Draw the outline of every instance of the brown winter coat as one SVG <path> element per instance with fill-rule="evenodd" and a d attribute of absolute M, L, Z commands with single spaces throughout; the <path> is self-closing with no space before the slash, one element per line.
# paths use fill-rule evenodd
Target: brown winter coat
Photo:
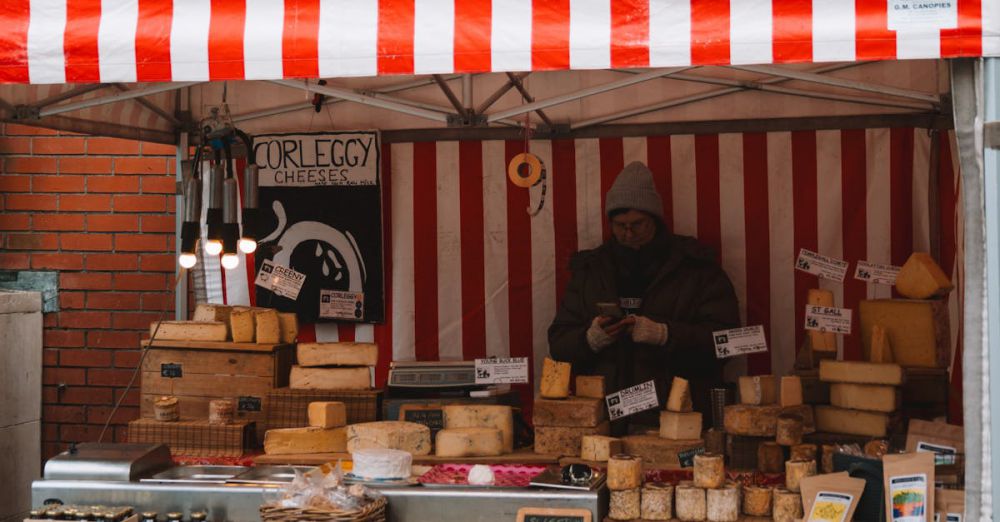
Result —
<path fill-rule="evenodd" d="M 596 302 L 618 302 L 613 239 L 597 248 L 577 253 L 570 261 L 572 276 L 556 316 L 548 331 L 551 355 L 554 359 L 573 363 L 574 375 L 605 375 L 609 393 L 650 380 L 654 380 L 661 407 L 665 403 L 673 375 L 678 375 L 691 381 L 695 409 L 703 413 L 705 423 L 710 420 L 708 389 L 721 383 L 722 363 L 715 355 L 712 332 L 739 326 L 738 303 L 732 284 L 717 263 L 711 250 L 689 237 L 669 235 L 665 242 L 666 255 L 646 290 L 639 314 L 668 326 L 668 340 L 665 346 L 634 343 L 626 333 L 614 344 L 595 354 L 586 341 L 586 332 L 597 313 Z M 656 427 L 658 423 L 658 411 L 648 411 L 625 418 L 629 423 Z M 613 424 L 613 431 L 620 436 L 628 429 L 624 422 Z"/>

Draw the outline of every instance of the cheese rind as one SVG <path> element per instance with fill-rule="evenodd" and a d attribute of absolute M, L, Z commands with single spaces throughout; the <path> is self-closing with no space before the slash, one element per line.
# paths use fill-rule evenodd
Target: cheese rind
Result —
<path fill-rule="evenodd" d="M 819 372 L 820 380 L 827 382 L 832 382 L 864 384 L 902 385 L 904 375 L 901 367 L 896 364 L 885 364 L 845 361 L 822 360 L 820 364 Z"/>
<path fill-rule="evenodd" d="M 607 487 L 612 490 L 628 490 L 640 487 L 643 481 L 643 473 L 642 460 L 638 457 L 625 454 L 618 454 L 610 457 L 607 467 Z"/>
<path fill-rule="evenodd" d="M 812 350 L 818 352 L 837 352 L 836 334 L 829 332 L 822 332 L 814 330 L 808 330 L 807 333 Z M 823 306 L 830 307 L 834 306 L 834 297 L 832 291 L 823 289 L 808 289 L 807 300 L 809 305 Z"/>
<path fill-rule="evenodd" d="M 339 428 L 327 429 L 316 427 L 268 429 L 264 437 L 264 452 L 269 455 L 283 455 L 313 453 L 321 453 L 344 452 L 347 448 L 347 441 L 346 428 Z"/>
<path fill-rule="evenodd" d="M 343 402 L 331 401 L 317 401 L 308 404 L 307 413 L 309 425 L 314 427 L 327 428 L 332 428 L 341 427 L 346 425 L 346 407 Z"/>
<path fill-rule="evenodd" d="M 256 343 L 261 344 L 278 344 L 281 340 L 280 329 L 280 325 L 277 311 L 272 309 L 264 309 L 262 310 L 255 310 L 255 335 Z"/>
<path fill-rule="evenodd" d="M 229 318 L 229 328 L 231 335 L 233 341 L 239 343 L 253 343 L 255 340 L 256 330 L 254 317 L 255 313 L 251 308 L 234 307 L 231 312 Z"/>
<path fill-rule="evenodd" d="M 788 460 L 785 467 L 786 489 L 793 492 L 799 492 L 801 479 L 807 477 L 812 476 L 816 474 L 816 462 L 813 460 Z"/>
<path fill-rule="evenodd" d="M 671 386 L 666 406 L 667 410 L 675 412 L 691 412 L 693 409 L 689 381 L 680 377 L 674 377 Z"/>
<path fill-rule="evenodd" d="M 682 413 L 671 411 L 660 411 L 660 428 L 659 433 L 660 437 L 673 440 L 687 440 L 700 438 L 702 425 L 702 414 L 699 412 L 692 412 Z"/>
<path fill-rule="evenodd" d="M 876 437 L 884 437 L 888 435 L 890 420 L 889 414 L 845 409 L 829 406 L 816 406 L 815 410 L 817 427 L 819 431 L 825 432 Z"/>
<path fill-rule="evenodd" d="M 796 376 L 782 376 L 780 383 L 780 392 L 779 403 L 782 407 L 795 406 L 803 404 L 802 383 L 800 377 Z"/>
<path fill-rule="evenodd" d="M 540 454 L 566 456 L 580 456 L 583 435 L 609 435 L 609 425 L 606 421 L 595 427 L 549 427 L 539 426 L 535 428 L 535 437 L 534 452 Z"/>
<path fill-rule="evenodd" d="M 647 521 L 665 521 L 670 520 L 673 516 L 673 486 L 668 483 L 648 483 L 643 485 L 641 495 L 641 519 Z"/>
<path fill-rule="evenodd" d="M 700 439 L 680 440 L 665 439 L 656 435 L 629 435 L 621 438 L 625 453 L 640 457 L 647 468 L 675 468 L 680 466 L 678 455 L 679 453 L 704 447 L 704 441 Z"/>
<path fill-rule="evenodd" d="M 885 329 L 895 362 L 903 367 L 928 367 L 947 368 L 950 362 L 951 339 L 948 306 L 945 300 L 926 300 L 882 299 L 880 300 L 864 300 L 859 303 L 858 312 L 863 343 L 863 353 L 867 360 L 871 358 L 871 343 L 873 326 L 877 324 Z"/>
<path fill-rule="evenodd" d="M 584 427 L 596 426 L 607 418 L 607 410 L 603 399 L 580 397 L 571 397 L 561 400 L 544 399 L 540 398 L 534 401 L 533 419 L 535 426 L 551 426 Z"/>
<path fill-rule="evenodd" d="M 437 432 L 435 442 L 435 454 L 440 457 L 468 457 L 497 456 L 503 454 L 504 448 L 503 434 L 500 429 L 490 428 L 474 428 L 459 428 L 443 429 Z"/>
<path fill-rule="evenodd" d="M 376 366 L 378 359 L 378 346 L 373 343 L 333 342 L 329 343 L 299 343 L 296 350 L 298 364 L 303 367 L 341 366 Z"/>
<path fill-rule="evenodd" d="M 714 489 L 706 489 L 707 520 L 710 522 L 735 522 L 739 519 L 740 505 L 740 487 L 735 484 L 726 484 L 725 486 Z"/>
<path fill-rule="evenodd" d="M 415 423 L 402 421 L 377 421 L 364 423 L 354 424 L 347 426 L 347 451 L 352 453 L 357 450 L 375 448 L 393 449 L 410 452 L 414 455 L 428 455 L 432 448 L 430 430 L 427 426 Z"/>
<path fill-rule="evenodd" d="M 279 312 L 278 314 L 280 335 L 280 342 L 284 344 L 294 343 L 296 341 L 299 329 L 298 326 L 297 315 L 293 312 Z"/>
<path fill-rule="evenodd" d="M 442 409 L 444 427 L 448 429 L 459 428 L 495 428 L 502 432 L 504 453 L 513 453 L 514 445 L 513 413 L 511 406 L 501 405 L 444 405 Z"/>
<path fill-rule="evenodd" d="M 900 406 L 900 393 L 898 388 L 892 386 L 834 383 L 830 387 L 831 399 L 831 405 L 842 408 L 881 412 L 892 412 L 898 410 Z"/>
<path fill-rule="evenodd" d="M 585 460 L 601 462 L 608 461 L 611 456 L 619 454 L 623 451 L 623 445 L 621 439 L 602 435 L 586 435 L 581 438 L 581 458 Z"/>
<path fill-rule="evenodd" d="M 786 446 L 794 446 L 802 443 L 803 432 L 803 419 L 797 415 L 783 414 L 778 416 L 776 424 L 776 441 L 779 445 Z"/>
<path fill-rule="evenodd" d="M 638 519 L 641 515 L 641 493 L 639 488 L 624 490 L 611 490 L 609 498 L 609 517 L 613 520 L 631 520 Z"/>
<path fill-rule="evenodd" d="M 595 398 L 603 400 L 606 396 L 605 377 L 592 375 L 578 375 L 575 380 L 575 387 L 576 395 L 580 397 Z"/>
<path fill-rule="evenodd" d="M 170 321 L 151 322 L 150 329 L 150 337 L 155 336 L 155 340 L 205 341 L 214 341 L 223 342 L 227 340 L 227 333 L 226 324 L 219 322 Z"/>
<path fill-rule="evenodd" d="M 569 396 L 571 365 L 570 363 L 556 361 L 547 357 L 543 361 L 542 379 L 540 385 L 540 394 L 542 398 L 551 399 L 562 399 Z"/>
<path fill-rule="evenodd" d="M 748 486 L 743 489 L 743 511 L 746 515 L 761 517 L 767 517 L 771 515 L 772 509 L 772 497 L 773 489 L 765 486 Z"/>
<path fill-rule="evenodd" d="M 719 488 L 725 483 L 725 467 L 723 455 L 709 454 L 694 455 L 693 472 L 693 481 L 696 487 L 711 488 Z"/>
<path fill-rule="evenodd" d="M 793 492 L 782 488 L 773 490 L 773 518 L 774 522 L 793 522 L 803 517 L 803 506 L 801 496 L 798 492 Z"/>
<path fill-rule="evenodd" d="M 729 405 L 724 408 L 724 423 L 726 432 L 734 435 L 774 437 L 776 431 L 777 417 L 781 410 L 780 406 L 776 405 L 758 406 L 739 404 L 741 405 Z"/>
<path fill-rule="evenodd" d="M 675 497 L 674 504 L 676 515 L 678 519 L 685 522 L 702 521 L 706 519 L 707 515 L 707 510 L 706 493 L 704 489 L 685 484 L 678 484 L 675 488 Z"/>
<path fill-rule="evenodd" d="M 764 473 L 780 473 L 784 471 L 784 450 L 777 442 L 769 441 L 765 441 L 758 444 L 757 455 L 757 464 L 758 470 Z"/>
<path fill-rule="evenodd" d="M 739 377 L 740 400 L 742 404 L 761 405 L 774 404 L 776 401 L 777 396 L 775 384 L 775 380 L 773 375 L 765 375 L 761 376 L 743 376 Z"/>
<path fill-rule="evenodd" d="M 903 265 L 896 277 L 895 286 L 900 295 L 912 299 L 925 299 L 947 295 L 954 287 L 951 280 L 929 254 L 921 252 L 914 252 Z"/>
<path fill-rule="evenodd" d="M 295 389 L 340 390 L 366 390 L 371 388 L 370 371 L 367 367 L 333 368 L 304 368 L 295 364 L 291 370 L 289 378 L 289 388 Z"/>
<path fill-rule="evenodd" d="M 891 346 L 887 332 L 883 326 L 879 324 L 873 324 L 871 333 L 869 361 L 875 363 L 891 363 L 895 362 L 893 356 Z"/>

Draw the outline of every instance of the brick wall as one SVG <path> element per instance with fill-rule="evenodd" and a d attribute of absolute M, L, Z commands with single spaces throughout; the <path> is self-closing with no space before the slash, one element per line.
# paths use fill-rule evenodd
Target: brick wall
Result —
<path fill-rule="evenodd" d="M 96 441 L 113 404 L 123 391 L 138 360 L 140 339 L 150 323 L 165 313 L 172 319 L 174 258 L 174 147 L 112 138 L 85 136 L 11 124 L 6 125 L 0 138 L 0 156 L 4 157 L 0 180 L 0 270 L 46 270 L 59 272 L 59 312 L 44 315 L 43 426 L 43 458 L 59 452 L 70 442 Z M 127 421 L 138 417 L 138 379 L 113 421 L 105 440 L 125 440 Z"/>

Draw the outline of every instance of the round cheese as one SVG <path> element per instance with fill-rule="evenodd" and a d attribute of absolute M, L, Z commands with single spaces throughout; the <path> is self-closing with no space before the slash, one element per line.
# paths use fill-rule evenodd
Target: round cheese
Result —
<path fill-rule="evenodd" d="M 504 446 L 503 436 L 501 430 L 493 428 L 474 428 L 460 428 L 442 429 L 436 434 L 435 445 L 435 454 L 440 457 L 472 457 L 495 456 L 503 454 Z"/>
<path fill-rule="evenodd" d="M 803 429 L 803 421 L 800 416 L 783 414 L 778 416 L 776 424 L 776 441 L 779 445 L 786 446 L 794 446 L 802 443 Z"/>
<path fill-rule="evenodd" d="M 780 473 L 784 471 L 784 463 L 785 461 L 783 448 L 775 442 L 767 441 L 759 444 L 757 454 L 758 470 L 764 473 Z"/>
<path fill-rule="evenodd" d="M 800 444 L 791 447 L 790 456 L 790 460 L 816 460 L 817 452 L 817 446 L 814 444 Z"/>
<path fill-rule="evenodd" d="M 771 516 L 772 510 L 772 497 L 773 489 L 769 487 L 759 486 L 748 486 L 743 489 L 743 513 L 750 516 L 767 517 Z"/>
<path fill-rule="evenodd" d="M 643 479 L 642 462 L 638 457 L 630 455 L 620 454 L 612 456 L 608 461 L 607 474 L 607 485 L 610 490 L 614 491 L 629 490 L 641 487 Z"/>
<path fill-rule="evenodd" d="M 707 516 L 706 493 L 704 489 L 681 483 L 679 483 L 675 489 L 675 509 L 677 518 L 682 521 L 689 522 L 705 520 Z"/>
<path fill-rule="evenodd" d="M 618 520 L 627 520 L 638 519 L 641 515 L 641 493 L 639 488 L 634 488 L 625 490 L 612 490 L 610 493 L 610 502 L 609 517 Z"/>
<path fill-rule="evenodd" d="M 775 489 L 773 495 L 773 520 L 776 522 L 795 522 L 803 517 L 803 508 L 800 494 L 783 489 Z"/>
<path fill-rule="evenodd" d="M 707 520 L 714 522 L 736 522 L 739 516 L 740 500 L 740 487 L 734 483 L 729 483 L 719 488 L 706 490 Z"/>
<path fill-rule="evenodd" d="M 812 476 L 816 474 L 816 462 L 812 460 L 791 460 L 786 463 L 785 469 L 786 477 L 786 487 L 789 491 L 796 492 L 800 492 L 800 482 L 802 478 Z"/>
<path fill-rule="evenodd" d="M 694 465 L 693 474 L 695 486 L 705 488 L 718 488 L 725 482 L 725 473 L 724 458 L 722 455 L 710 454 L 702 454 L 694 456 Z"/>
<path fill-rule="evenodd" d="M 352 453 L 353 466 L 350 474 L 368 480 L 394 480 L 409 478 L 411 473 L 412 456 L 409 452 L 389 449 L 371 448 L 358 450 Z"/>
<path fill-rule="evenodd" d="M 647 483 L 642 487 L 641 510 L 641 519 L 652 521 L 661 521 L 670 520 L 673 516 L 673 501 L 674 489 L 672 485 L 667 483 Z"/>

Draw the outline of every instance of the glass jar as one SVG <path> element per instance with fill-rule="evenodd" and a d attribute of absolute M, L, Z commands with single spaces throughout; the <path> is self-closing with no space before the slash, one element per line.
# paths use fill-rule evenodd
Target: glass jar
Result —
<path fill-rule="evenodd" d="M 144 512 L 141 514 L 141 518 L 140 522 L 158 522 L 157 513 L 155 512 Z"/>

